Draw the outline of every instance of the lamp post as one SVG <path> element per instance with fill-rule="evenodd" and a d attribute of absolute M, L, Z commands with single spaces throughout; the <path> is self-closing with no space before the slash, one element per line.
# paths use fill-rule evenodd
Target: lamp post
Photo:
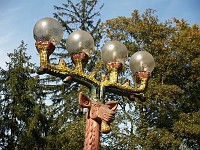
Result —
<path fill-rule="evenodd" d="M 68 68 L 64 60 L 62 58 L 57 65 L 50 64 L 49 57 L 53 52 L 55 48 L 55 45 L 59 43 L 63 36 L 62 27 L 57 21 L 51 18 L 45 18 L 40 20 L 36 23 L 33 31 L 36 42 L 36 47 L 40 55 L 40 67 L 38 73 L 42 74 L 46 73 L 54 76 L 59 77 L 65 82 L 71 80 L 85 86 L 90 89 L 90 97 L 87 96 L 81 92 L 79 95 L 79 104 L 84 108 L 88 108 L 88 111 L 86 115 L 86 129 L 84 146 L 84 150 L 99 149 L 100 141 L 100 133 L 109 133 L 111 129 L 110 128 L 110 124 L 114 119 L 115 111 L 117 107 L 118 101 L 107 101 L 105 104 L 105 95 L 111 93 L 122 96 L 125 96 L 132 100 L 136 97 L 144 101 L 148 81 L 150 74 L 154 67 L 155 63 L 152 55 L 145 51 L 140 51 L 133 54 L 130 60 L 130 68 L 136 80 L 137 86 L 132 86 L 129 80 L 122 84 L 118 82 L 118 76 L 128 55 L 128 51 L 125 45 L 118 41 L 111 41 L 107 43 L 103 46 L 101 55 L 102 59 L 106 66 L 108 71 L 108 75 L 103 74 L 100 81 L 96 79 L 94 73 L 90 73 L 86 74 L 84 71 L 84 68 L 87 63 L 91 53 L 94 49 L 94 40 L 90 34 L 82 30 L 76 31 L 69 35 L 66 43 L 66 48 L 71 56 L 72 62 L 76 66 L 73 68 Z"/>

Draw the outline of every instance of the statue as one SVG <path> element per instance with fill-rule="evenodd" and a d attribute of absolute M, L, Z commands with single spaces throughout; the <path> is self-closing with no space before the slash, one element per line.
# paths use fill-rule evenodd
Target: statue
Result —
<path fill-rule="evenodd" d="M 101 102 L 97 101 L 93 101 L 81 92 L 79 95 L 79 102 L 80 106 L 84 108 L 88 108 L 88 110 L 86 116 L 86 129 L 84 145 L 84 150 L 99 150 L 100 142 L 100 131 L 103 133 L 108 133 L 110 132 L 110 128 L 109 124 L 114 120 L 115 116 L 115 111 L 117 107 L 118 103 L 117 101 L 109 101 L 104 104 Z"/>

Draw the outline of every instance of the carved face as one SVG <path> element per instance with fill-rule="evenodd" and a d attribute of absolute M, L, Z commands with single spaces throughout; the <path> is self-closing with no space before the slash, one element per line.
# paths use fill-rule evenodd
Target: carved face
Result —
<path fill-rule="evenodd" d="M 80 93 L 79 96 L 79 104 L 84 108 L 88 108 L 90 111 L 90 118 L 95 119 L 93 120 L 99 121 L 103 120 L 107 122 L 108 123 L 112 122 L 114 119 L 115 111 L 117 107 L 118 103 L 117 101 L 109 101 L 104 104 L 100 102 L 96 101 L 92 102 L 87 96 L 82 93 Z"/>

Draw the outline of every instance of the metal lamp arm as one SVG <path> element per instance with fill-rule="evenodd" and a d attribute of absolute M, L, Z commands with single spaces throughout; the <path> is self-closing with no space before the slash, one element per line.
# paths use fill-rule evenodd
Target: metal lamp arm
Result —
<path fill-rule="evenodd" d="M 42 74 L 46 73 L 60 78 L 65 82 L 71 80 L 80 84 L 84 85 L 90 89 L 93 87 L 95 87 L 97 91 L 95 92 L 100 93 L 103 86 L 105 92 L 111 92 L 118 95 L 125 96 L 129 97 L 133 95 L 135 96 L 140 95 L 144 95 L 144 93 L 147 87 L 147 83 L 149 78 L 149 72 L 145 72 L 137 73 L 136 75 L 136 79 L 138 83 L 139 87 L 134 87 L 130 86 L 130 82 L 127 82 L 123 84 L 121 84 L 117 82 L 117 78 L 118 74 L 114 73 L 114 81 L 112 76 L 109 81 L 107 79 L 100 81 L 96 80 L 95 75 L 96 74 L 85 74 L 83 70 L 84 63 L 87 61 L 84 53 L 83 53 L 72 55 L 72 61 L 73 61 L 75 65 L 75 69 L 69 69 L 66 65 L 65 61 L 62 59 L 60 60 L 58 66 L 49 63 L 49 57 L 53 52 L 55 48 L 50 42 L 36 42 L 36 47 L 40 55 L 40 63 L 41 65 L 39 69 L 38 74 Z M 110 77 L 112 74 L 111 72 Z"/>

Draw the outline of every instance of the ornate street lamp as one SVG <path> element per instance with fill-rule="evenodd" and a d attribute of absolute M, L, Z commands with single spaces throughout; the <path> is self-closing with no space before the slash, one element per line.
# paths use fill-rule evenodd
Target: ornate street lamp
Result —
<path fill-rule="evenodd" d="M 59 77 L 65 82 L 71 80 L 85 86 L 90 89 L 90 98 L 89 98 L 81 92 L 79 95 L 79 104 L 84 108 L 88 108 L 88 111 L 86 115 L 86 129 L 84 146 L 84 150 L 99 149 L 100 141 L 100 133 L 109 133 L 111 129 L 110 128 L 110 124 L 114 119 L 115 111 L 117 107 L 118 101 L 109 101 L 105 102 L 104 98 L 106 94 L 113 93 L 121 96 L 125 96 L 132 100 L 137 96 L 140 100 L 144 100 L 146 90 L 148 81 L 150 74 L 153 70 L 155 63 L 152 55 L 145 51 L 140 51 L 133 54 L 130 60 L 130 68 L 136 80 L 137 86 L 131 86 L 129 80 L 122 84 L 118 82 L 118 75 L 122 69 L 123 65 L 126 60 L 128 55 L 128 51 L 125 45 L 118 41 L 111 41 L 107 43 L 103 46 L 101 56 L 107 67 L 108 71 L 108 75 L 103 74 L 100 81 L 95 78 L 94 72 L 88 73 L 87 75 L 84 71 L 84 68 L 87 63 L 91 53 L 94 49 L 94 40 L 90 34 L 82 30 L 76 31 L 69 35 L 67 41 L 66 48 L 71 56 L 72 62 L 76 66 L 70 69 L 66 65 L 65 61 L 62 58 L 57 65 L 50 64 L 49 57 L 53 52 L 55 48 L 55 45 L 59 43 L 63 36 L 62 27 L 57 21 L 51 18 L 45 18 L 38 21 L 35 26 L 33 31 L 36 42 L 36 47 L 40 55 L 40 67 L 38 73 L 42 74 L 46 73 L 54 76 Z"/>

